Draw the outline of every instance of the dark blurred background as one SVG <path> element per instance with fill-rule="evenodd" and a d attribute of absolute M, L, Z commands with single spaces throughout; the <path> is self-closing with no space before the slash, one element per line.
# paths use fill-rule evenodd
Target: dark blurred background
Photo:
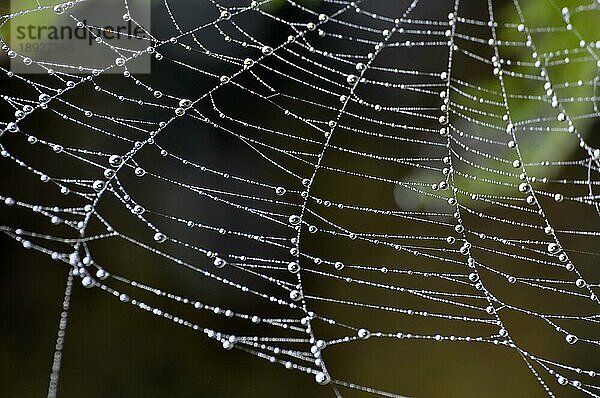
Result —
<path fill-rule="evenodd" d="M 313 376 L 288 370 L 239 350 L 224 351 L 218 341 L 119 301 L 99 289 L 85 289 L 75 277 L 59 386 L 59 397 L 317 397 L 334 396 L 333 389 L 315 384 Z M 155 141 L 171 154 L 207 168 L 287 188 L 285 201 L 302 204 L 300 181 L 267 162 L 238 137 L 298 151 L 315 151 L 313 144 L 257 131 L 235 120 L 322 142 L 322 135 L 280 111 L 286 108 L 318 122 L 333 119 L 340 99 L 295 82 L 293 77 L 334 92 L 347 91 L 345 75 L 354 72 L 354 60 L 345 65 L 297 45 L 266 61 L 255 74 L 282 95 L 270 102 L 230 84 L 194 106 L 227 131 L 188 116 L 172 122 Z M 374 339 L 343 344 L 323 351 L 333 377 L 408 396 L 431 397 L 542 397 L 546 394 L 517 353 L 509 348 L 474 342 Z M 136 178 L 132 165 L 118 176 L 131 197 L 146 208 L 145 216 L 167 236 L 220 252 L 286 260 L 290 252 L 246 238 L 183 225 L 160 215 L 169 214 L 213 226 L 260 235 L 294 237 L 287 225 L 274 223 L 152 176 L 156 174 L 186 184 L 278 200 L 272 189 L 240 183 L 160 155 L 156 147 L 147 146 L 134 158 L 149 174 Z M 4 235 L 0 236 L 0 381 L 1 397 L 38 397 L 46 394 L 61 304 L 69 267 Z M 178 98 L 199 98 L 223 76 L 240 68 L 202 53 L 188 36 L 177 44 L 161 46 L 162 60 L 153 60 L 152 74 L 135 77 L 166 95 L 160 99 L 122 75 L 98 76 L 93 81 L 107 91 L 97 92 L 89 81 L 60 98 L 104 115 L 154 122 L 170 119 Z M 114 274 L 212 305 L 266 317 L 299 316 L 292 311 L 228 287 L 117 237 L 89 243 L 95 262 Z M 19 125 L 21 131 L 60 145 L 114 153 L 125 153 L 135 140 L 147 139 L 147 134 L 96 116 L 88 119 L 64 102 L 53 101 L 49 111 L 36 112 Z M 393 210 L 442 211 L 441 202 L 382 181 L 367 180 L 322 170 L 310 194 L 336 202 Z M 319 233 L 310 235 L 304 226 L 301 250 L 311 256 L 357 264 L 430 272 L 465 272 L 462 268 L 378 246 Z M 311 310 L 348 324 L 425 335 L 487 336 L 496 334 L 493 326 L 428 318 L 309 300 Z M 516 341 L 532 354 L 587 369 L 599 369 L 600 357 L 591 344 L 564 345 L 564 337 L 539 319 L 508 310 L 502 313 Z M 400 83 L 440 90 L 438 74 L 446 69 L 448 46 L 414 46 L 385 49 L 372 65 L 431 73 L 430 77 L 369 69 L 366 78 Z M 457 309 L 419 297 L 355 285 L 310 272 L 303 274 L 305 294 L 435 312 L 482 316 L 475 311 Z M 596 314 L 597 306 L 573 296 L 508 284 L 502 276 L 490 272 L 485 281 L 497 297 L 536 311 L 569 314 Z M 400 218 L 323 207 L 309 200 L 309 207 L 351 231 L 409 235 L 447 236 L 448 226 L 425 225 Z M 53 184 L 42 184 L 38 177 L 3 157 L 0 161 L 0 194 L 30 203 L 82 207 L 81 198 L 60 194 Z M 22 134 L 0 137 L 1 145 L 53 178 L 97 178 L 103 172 L 72 157 L 55 155 L 47 146 L 29 144 Z M 169 301 L 109 278 L 105 284 L 201 325 L 242 335 L 277 335 L 277 329 L 234 321 Z M 438 182 L 442 177 L 439 164 L 431 171 L 330 150 L 323 164 L 401 181 Z M 386 156 L 441 157 L 445 148 L 379 139 L 345 131 L 333 137 L 331 144 Z M 580 159 L 579 142 L 560 132 L 536 135 L 523 133 L 522 151 L 529 161 Z M 438 0 L 416 6 L 395 42 L 445 41 L 443 36 L 424 33 L 428 29 L 442 32 L 447 26 L 428 26 L 417 21 L 446 21 L 453 2 Z M 159 248 L 198 267 L 285 299 L 285 290 L 230 267 L 217 271 L 203 253 L 168 242 Z M 544 196 L 544 205 L 556 229 L 598 230 L 598 216 L 592 207 L 571 200 L 560 206 Z M 260 48 L 240 46 L 235 40 L 246 40 L 226 21 L 196 34 L 208 50 L 241 59 L 260 56 Z M 356 91 L 360 97 L 378 104 L 440 108 L 440 99 L 430 93 L 369 85 Z M 107 196 L 101 200 L 98 212 L 120 232 L 155 247 L 150 230 L 116 199 Z M 255 11 L 234 16 L 232 20 L 260 42 L 275 47 L 293 33 L 289 26 Z M 25 209 L 0 207 L 0 225 L 73 238 L 74 231 Z M 463 287 L 402 274 L 367 273 L 348 267 L 338 274 L 411 288 L 467 291 Z M 578 253 L 598 251 L 598 238 L 564 235 L 564 244 L 588 281 L 599 280 L 597 254 Z M 314 0 L 298 2 L 316 15 L 278 1 L 261 10 L 284 20 L 306 25 L 320 13 L 330 14 L 341 5 Z M 506 273 L 566 278 L 565 272 L 477 250 L 479 260 Z M 194 1 L 168 2 L 183 32 L 216 19 L 215 6 Z M 485 89 L 499 89 L 490 66 L 456 55 L 455 78 Z M 544 239 L 544 234 L 467 216 L 466 228 L 515 239 Z M 309 42 L 334 54 L 366 54 L 373 45 L 320 35 L 315 30 L 307 35 Z M 438 129 L 437 117 L 428 122 L 406 114 L 379 113 L 352 101 L 347 110 L 371 119 Z M 561 13 L 543 0 L 531 0 L 523 8 L 533 27 L 562 25 Z M 578 130 L 591 146 L 599 147 L 598 116 L 589 116 L 591 104 L 568 104 L 577 119 Z M 445 143 L 439 135 L 370 124 L 349 116 L 340 122 L 352 128 Z M 556 81 L 592 80 L 598 69 L 589 60 L 552 68 Z M 163 3 L 152 1 L 152 34 L 165 40 L 177 33 Z M 38 95 L 28 83 L 0 72 L 1 94 L 36 100 Z M 568 31 L 539 33 L 538 52 L 578 46 Z M 539 224 L 539 218 L 464 198 L 466 205 L 501 218 Z M 514 98 L 516 120 L 554 114 L 548 103 Z M 393 18 L 401 17 L 408 4 L 402 0 L 364 1 L 363 9 Z M 585 178 L 586 168 L 531 166 L 550 179 Z M 460 179 L 461 188 L 500 197 L 515 196 L 514 186 L 482 186 Z M 310 175 L 310 168 L 298 160 L 261 146 L 268 155 L 301 176 Z M 490 20 L 486 1 L 462 3 L 459 14 L 480 21 Z M 507 78 L 510 92 L 543 95 L 542 82 Z M 339 19 L 380 30 L 391 24 L 351 10 Z M 544 380 L 559 397 L 583 395 L 537 367 Z M 379 34 L 333 23 L 330 33 L 381 41 Z M 519 23 L 512 1 L 493 1 L 497 20 Z M 577 25 L 584 36 L 597 36 L 598 13 L 585 14 Z M 600 339 L 599 328 L 575 321 L 563 325 L 590 339 Z M 453 124 L 472 134 L 494 138 L 497 133 L 453 117 Z M 84 125 L 61 119 L 61 113 L 128 138 L 130 142 L 117 141 Z M 242 204 L 285 214 L 289 206 L 234 198 Z M 456 29 L 461 34 L 487 38 L 489 27 L 465 24 Z M 246 73 L 236 80 L 265 97 L 271 92 Z M 493 55 L 489 46 L 465 41 L 460 46 L 489 59 Z M 507 59 L 531 61 L 525 48 L 502 47 Z M 316 335 L 336 339 L 346 334 L 317 322 Z M 55 88 L 61 85 L 54 76 L 30 75 L 30 80 Z M 557 185 L 542 189 L 565 189 L 564 196 L 586 195 L 585 188 Z M 7 100 L 0 105 L 1 121 L 10 121 L 15 110 Z M 524 37 L 513 28 L 498 27 L 498 34 L 508 40 Z M 109 92 L 164 105 L 159 108 L 113 97 Z M 285 62 L 296 63 L 339 84 L 324 81 Z M 437 247 L 444 243 L 407 241 L 401 244 Z M 360 391 L 340 388 L 342 396 L 368 396 Z M 503 178 L 464 166 L 466 171 L 482 177 Z M 103 232 L 101 222 L 91 222 L 88 234 Z M 65 251 L 65 245 L 45 241 L 50 250 Z M 328 107 L 294 101 L 294 96 L 315 101 Z M 197 73 L 173 60 L 197 67 L 210 74 Z M 106 158 L 85 153 L 84 157 L 105 164 Z M 315 217 L 307 216 L 308 222 L 330 230 Z M 301 59 L 299 55 L 335 70 L 331 71 Z M 509 159 L 508 149 L 502 148 L 495 155 Z M 302 267 L 320 269 L 302 257 Z M 9 69 L 9 61 L 2 52 L 1 67 Z M 486 247 L 510 251 L 496 242 Z M 513 253 L 536 257 L 516 247 Z M 221 118 L 214 106 L 234 119 Z M 598 95 L 587 85 L 587 96 Z M 565 90 L 565 96 L 585 94 Z M 222 6 L 240 6 L 230 0 Z M 553 120 L 542 126 L 555 127 Z"/>

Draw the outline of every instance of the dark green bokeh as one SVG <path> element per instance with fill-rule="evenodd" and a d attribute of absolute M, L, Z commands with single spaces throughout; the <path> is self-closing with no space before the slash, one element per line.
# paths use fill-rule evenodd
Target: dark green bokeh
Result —
<path fill-rule="evenodd" d="M 330 388 L 317 386 L 312 376 L 284 370 L 237 350 L 225 351 L 218 344 L 192 331 L 125 305 L 117 305 L 114 299 L 96 289 L 87 290 L 76 284 L 69 318 L 59 396 L 68 397 L 319 397 L 334 396 Z M 327 351 L 327 360 L 334 376 L 410 396 L 429 397 L 542 397 L 545 393 L 515 351 L 476 343 L 434 343 L 427 341 L 400 341 L 374 340 L 350 343 L 345 349 Z M 3 237 L 0 241 L 2 254 L 0 300 L 1 326 L 0 395 L 10 397 L 36 397 L 45 395 L 67 268 L 38 253 L 27 252 L 14 241 Z M 191 297 L 200 296 L 216 304 L 230 300 L 251 312 L 257 305 L 162 259 L 137 250 L 122 241 L 112 240 L 95 245 L 100 258 L 106 259 L 120 274 Z M 168 136 L 169 148 L 187 158 L 268 180 L 285 178 L 258 164 L 256 157 L 231 138 L 218 135 L 197 123 L 178 123 Z M 599 368 L 600 362 L 589 347 L 578 345 L 565 355 L 560 337 L 548 332 L 548 325 L 510 313 L 506 318 L 526 347 L 549 356 L 558 355 L 591 368 Z M 388 184 L 353 184 L 351 180 L 334 178 L 330 173 L 319 177 L 315 190 L 353 202 L 397 209 L 398 193 Z M 242 222 L 223 210 L 205 215 L 206 207 L 191 195 L 180 195 L 178 190 L 157 184 L 138 187 L 137 194 L 148 199 L 158 209 L 173 213 L 181 208 L 219 224 L 234 226 Z M 327 253 L 328 257 L 344 256 L 370 264 L 402 264 L 411 260 L 383 250 L 370 251 L 368 245 L 349 245 L 307 236 L 302 248 L 311 253 Z M 431 330 L 432 321 L 357 309 L 335 308 L 344 319 L 403 330 Z M 177 72 L 156 61 L 150 82 L 191 98 L 210 84 L 199 76 L 192 82 L 178 78 Z M 218 98 L 224 109 L 235 110 L 240 119 L 250 120 L 260 114 L 260 124 L 287 127 L 284 122 L 242 96 L 226 92 Z M 2 192 L 18 192 L 21 197 L 41 201 L 36 181 L 2 159 Z M 525 139 L 523 149 L 530 158 L 569 159 L 574 155 L 557 134 L 543 139 Z M 357 214 L 352 220 L 341 214 L 338 219 L 363 230 L 394 229 L 413 235 L 426 234 L 423 230 L 378 218 Z M 415 58 L 394 54 L 382 59 L 382 63 L 427 71 L 439 65 L 445 54 L 419 52 Z M 527 1 L 525 12 L 535 26 L 554 26 L 561 16 L 544 0 Z M 127 105 L 113 110 L 88 87 L 77 103 L 121 115 L 134 111 L 137 118 L 152 120 L 153 114 Z M 552 214 L 554 222 L 576 229 L 593 230 L 599 224 L 588 213 L 562 210 Z M 410 297 L 362 291 L 355 294 L 366 302 L 376 300 L 397 306 L 432 305 Z M 349 287 L 345 283 L 308 275 L 305 281 L 311 291 L 343 296 Z M 27 127 L 60 136 L 68 134 L 59 118 L 39 117 Z M 572 80 L 574 75 L 586 78 L 598 72 L 587 63 L 579 63 L 557 72 L 556 81 Z M 422 18 L 441 19 L 452 9 L 450 2 L 437 1 L 417 9 Z M 491 88 L 497 83 L 483 66 L 478 69 L 456 72 L 482 87 Z M 369 164 L 366 169 L 398 178 L 427 179 L 426 174 L 412 174 L 401 168 Z M 1 209 L 0 225 L 17 225 L 40 222 L 34 217 Z M 289 32 L 258 24 L 247 28 L 277 44 Z M 514 106 L 519 115 L 544 115 L 549 106 L 525 101 Z M 512 2 L 494 2 L 498 19 L 516 21 Z M 464 2 L 462 8 L 470 17 L 486 20 L 484 1 L 474 5 Z M 154 2 L 153 30 L 168 32 L 168 20 L 160 19 L 162 3 Z M 583 134 L 597 147 L 600 143 L 594 132 L 599 127 L 590 118 L 580 126 Z M 558 34 L 543 42 L 549 48 L 572 47 L 572 38 Z M 199 322 L 209 321 L 220 326 L 222 319 L 206 319 L 177 304 L 167 306 Z M 119 93 L 133 89 L 118 77 L 105 77 L 103 83 Z M 537 305 L 561 309 L 560 297 L 540 295 L 533 299 Z M 177 6 L 182 24 L 195 27 L 197 15 L 186 15 L 185 10 L 193 5 L 183 2 Z M 170 168 L 171 176 L 189 183 L 201 181 L 196 173 Z M 103 141 L 75 135 L 65 138 L 85 148 L 94 148 Z M 396 14 L 406 5 L 387 0 L 372 7 L 387 10 L 386 15 Z M 297 17 L 290 6 L 277 4 L 265 10 L 283 17 Z M 598 241 L 572 239 L 569 243 L 578 250 L 593 250 Z M 10 143 L 41 163 L 51 158 L 14 142 Z M 598 280 L 597 260 L 582 259 L 591 279 Z M 545 378 L 559 396 L 575 396 L 572 389 L 558 386 L 554 380 Z M 595 21 L 581 21 L 582 33 L 591 37 L 596 33 Z M 355 165 L 352 159 L 332 154 L 326 161 Z M 470 325 L 453 324 L 452 329 L 455 334 L 470 334 Z M 19 92 L 24 89 L 3 76 L 0 85 Z M 509 89 L 513 92 L 535 90 L 515 81 Z M 529 55 L 515 48 L 512 59 L 523 59 Z M 509 191 L 500 185 L 490 194 L 509 195 Z M 129 226 L 132 236 L 144 232 L 140 225 Z M 510 234 L 512 228 L 500 225 L 496 234 Z M 422 211 L 432 203 L 426 202 L 409 204 Z M 368 396 L 357 391 L 343 390 L 345 396 Z M 513 294 L 498 282 L 498 294 Z M 283 79 L 276 82 L 284 90 L 292 85 Z M 391 102 L 397 98 L 388 94 L 378 100 Z M 50 165 L 58 171 L 72 163 Z M 261 228 L 244 219 L 244 227 Z M 514 300 L 532 300 L 526 293 Z M 306 1 L 318 10 L 325 5 Z M 327 115 L 314 111 L 315 120 Z M 465 190 L 477 188 L 463 181 Z M 569 170 L 558 171 L 555 175 L 568 175 Z M 361 141 L 349 139 L 348 147 Z M 106 203 L 108 213 L 116 204 Z M 515 32 L 501 31 L 507 38 Z M 189 253 L 176 253 L 193 260 Z M 209 238 L 201 233 L 193 239 Z M 389 275 L 379 279 L 391 283 Z M 576 103 L 571 110 L 581 113 Z M 207 63 L 207 69 L 219 66 Z M 400 100 L 410 101 L 405 94 Z"/>

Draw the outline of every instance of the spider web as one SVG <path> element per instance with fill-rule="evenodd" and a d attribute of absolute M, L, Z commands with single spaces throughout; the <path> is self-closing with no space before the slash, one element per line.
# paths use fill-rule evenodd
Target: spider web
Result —
<path fill-rule="evenodd" d="M 115 52 L 111 65 L 60 65 L 27 58 L 2 43 L 10 60 L 45 70 L 48 76 L 17 74 L 2 66 L 4 114 L 0 139 L 3 178 L 1 231 L 26 248 L 44 253 L 68 272 L 47 396 L 56 397 L 72 291 L 78 285 L 105 293 L 117 304 L 131 306 L 195 332 L 229 350 L 236 349 L 294 372 L 305 373 L 338 397 L 352 390 L 395 398 L 408 391 L 389 391 L 373 382 L 340 376 L 329 356 L 376 340 L 385 345 L 414 343 L 483 345 L 513 352 L 549 397 L 577 392 L 598 398 L 600 392 L 594 360 L 599 346 L 597 245 L 600 204 L 597 192 L 600 153 L 590 133 L 598 119 L 599 37 L 587 37 L 579 21 L 598 19 L 600 5 L 595 0 L 564 8 L 550 0 L 544 12 L 553 25 L 536 26 L 536 12 L 518 0 L 500 6 L 491 0 L 471 2 L 390 2 L 325 0 L 317 7 L 288 0 L 285 13 L 265 2 L 206 1 L 200 14 L 186 17 L 188 4 L 164 0 L 157 11 L 170 23 L 148 32 L 146 53 L 155 58 L 151 76 L 128 73 L 128 63 L 143 54 L 99 39 L 96 44 Z M 87 1 L 24 7 L 24 13 L 69 13 Z M 130 263 L 110 255 L 118 250 L 131 253 Z M 124 0 L 124 19 L 136 22 Z M 24 14 L 2 15 L 2 25 Z M 533 340 L 548 335 L 546 348 Z M 527 338 L 528 321 L 536 332 Z M 12 172 L 20 186 L 9 185 Z M 104 76 L 117 69 L 119 77 Z"/>

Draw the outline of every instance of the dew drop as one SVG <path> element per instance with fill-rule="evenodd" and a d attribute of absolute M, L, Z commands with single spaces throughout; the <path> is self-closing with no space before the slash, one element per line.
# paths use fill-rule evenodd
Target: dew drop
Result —
<path fill-rule="evenodd" d="M 323 372 L 317 372 L 315 375 L 315 380 L 318 384 L 322 385 L 326 385 L 330 383 L 330 377 Z"/>
<path fill-rule="evenodd" d="M 302 298 L 302 294 L 297 290 L 291 290 L 289 294 L 290 299 L 294 301 L 298 301 Z"/>
<path fill-rule="evenodd" d="M 164 243 L 167 239 L 167 237 L 163 234 L 159 232 L 157 232 L 153 237 L 154 241 L 155 241 L 158 243 Z"/>
<path fill-rule="evenodd" d="M 121 165 L 123 160 L 122 161 L 122 157 L 118 155 L 111 155 L 109 158 L 109 164 L 113 167 L 117 167 Z"/>
<path fill-rule="evenodd" d="M 218 257 L 214 260 L 213 264 L 218 268 L 222 268 L 226 265 L 226 261 L 223 259 Z"/>
<path fill-rule="evenodd" d="M 297 273 L 300 271 L 300 267 L 298 263 L 296 262 L 289 262 L 287 268 L 290 273 Z"/>
<path fill-rule="evenodd" d="M 95 283 L 94 279 L 89 276 L 84 276 L 86 277 L 82 278 L 82 283 L 83 287 L 88 288 L 94 287 Z"/>
<path fill-rule="evenodd" d="M 364 328 L 362 328 L 358 330 L 357 335 L 360 339 L 367 339 L 371 337 L 371 332 L 368 330 Z"/>
<path fill-rule="evenodd" d="M 350 74 L 349 74 L 346 79 L 348 83 L 349 84 L 353 85 L 358 82 L 358 77 L 356 75 Z"/>

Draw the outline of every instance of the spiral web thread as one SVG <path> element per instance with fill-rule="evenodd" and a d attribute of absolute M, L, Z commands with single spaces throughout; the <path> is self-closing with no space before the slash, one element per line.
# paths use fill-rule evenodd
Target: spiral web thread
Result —
<path fill-rule="evenodd" d="M 589 213 L 597 224 L 600 211 L 597 189 L 600 151 L 586 142 L 585 128 L 598 118 L 599 43 L 584 37 L 572 22 L 578 15 L 600 13 L 600 3 L 594 1 L 563 9 L 552 0 L 546 4 L 562 23 L 546 27 L 531 27 L 519 0 L 511 4 L 515 21 L 501 22 L 493 0 L 478 0 L 490 15 L 486 21 L 466 17 L 470 4 L 448 4 L 450 14 L 432 20 L 412 17 L 428 5 L 418 0 L 405 4 L 400 16 L 370 11 L 370 1 L 325 0 L 322 13 L 290 0 L 286 3 L 304 17 L 290 21 L 255 3 L 237 7 L 210 0 L 210 21 L 193 27 L 183 27 L 170 0 L 162 4 L 177 34 L 165 37 L 152 31 L 147 50 L 159 63 L 168 63 L 210 82 L 210 88 L 195 98 L 184 98 L 127 73 L 127 63 L 142 54 L 99 41 L 116 54 L 114 64 L 100 67 L 84 77 L 56 70 L 80 65 L 53 65 L 25 58 L 5 44 L 2 48 L 12 60 L 47 70 L 48 81 L 4 71 L 15 85 L 24 85 L 31 95 L 12 95 L 5 88 L 2 99 L 15 113 L 1 123 L 0 144 L 4 163 L 21 169 L 43 182 L 44 189 L 57 190 L 70 202 L 23 201 L 17 192 L 2 192 L 3 214 L 19 209 L 49 220 L 52 225 L 42 232 L 0 222 L 3 234 L 66 265 L 68 276 L 47 396 L 56 396 L 71 293 L 74 283 L 105 292 L 118 303 L 135 307 L 191 329 L 228 349 L 237 349 L 290 370 L 307 373 L 341 397 L 347 388 L 389 397 L 401 396 L 358 381 L 338 379 L 326 360 L 328 350 L 363 340 L 429 340 L 429 344 L 478 343 L 516 352 L 549 397 L 561 385 L 595 398 L 600 394 L 596 370 L 523 348 L 502 315 L 509 312 L 543 321 L 545 333 L 554 333 L 565 350 L 582 346 L 597 356 L 598 284 L 589 265 L 597 254 L 571 248 L 574 242 L 599 240 L 600 231 L 557 225 L 550 215 L 562 206 Z M 136 247 L 258 303 L 253 313 L 211 302 L 211 297 L 186 297 L 120 274 L 118 267 L 96 260 L 92 243 L 117 240 Z M 231 137 L 254 153 L 263 166 L 288 178 L 286 185 L 232 171 L 226 162 L 207 165 L 169 150 L 169 137 L 182 120 Z M 130 185 L 160 183 L 249 217 L 254 222 L 231 226 L 203 223 L 202 215 L 163 211 L 136 196 Z M 354 182 L 392 187 L 401 201 L 415 204 L 411 210 L 365 204 L 346 194 L 343 201 L 317 187 L 321 173 Z M 67 125 L 117 143 L 122 150 L 113 152 L 61 144 L 60 134 L 37 134 L 26 127 L 27 120 L 40 113 L 52 114 Z M 342 245 L 361 244 L 370 252 L 388 251 L 399 260 L 391 264 L 371 263 L 306 251 L 301 244 L 309 235 L 322 236 Z M 369 319 L 347 321 L 336 309 L 344 307 L 386 315 L 434 319 L 440 329 L 412 332 L 410 321 L 397 331 L 371 325 Z M 90 177 L 53 175 L 34 159 L 26 161 L 10 145 L 25 140 L 40 152 L 49 149 L 55 158 L 78 162 Z M 259 113 L 241 116 L 220 106 L 219 91 L 233 90 L 248 96 L 294 127 L 274 126 Z M 70 91 L 100 95 L 116 107 L 123 103 L 154 112 L 153 119 L 115 116 L 77 104 Z M 444 63 L 427 70 L 383 63 L 386 52 L 405 54 L 414 49 L 445 52 Z M 538 310 L 495 293 L 500 284 L 511 293 L 525 288 L 571 304 L 557 312 Z M 560 136 L 562 146 L 572 149 L 572 159 L 529 158 L 520 147 L 542 142 Z M 255 251 L 211 247 L 212 240 L 185 239 L 165 231 L 173 224 L 190 231 L 201 231 L 252 246 Z M 244 18 L 265 19 L 287 33 L 273 45 L 244 29 Z M 202 325 L 203 313 L 254 326 L 261 332 L 250 336 Z M 139 236 L 115 225 L 100 203 L 108 197 L 126 211 L 128 223 L 143 225 L 144 233 Z M 144 157 L 151 152 L 200 177 L 191 182 L 181 181 Z M 118 68 L 132 92 L 115 92 L 101 80 L 103 73 Z M 554 69 L 587 64 L 592 74 L 554 82 Z M 539 35 L 568 35 L 574 46 L 542 51 Z M 357 287 L 393 294 L 397 305 L 361 300 Z M 86 1 L 33 7 L 25 13 L 68 13 Z M 160 303 L 177 302 L 200 312 L 198 322 L 164 309 Z M 306 278 L 346 283 L 344 291 L 313 291 Z M 167 48 L 177 48 L 213 62 L 194 64 L 167 56 Z M 490 83 L 486 86 L 470 81 L 467 64 L 485 68 Z M 347 221 L 366 216 L 378 220 L 378 228 L 364 230 Z M 224 48 L 209 48 L 201 39 L 204 32 L 218 35 Z M 353 47 L 351 52 L 328 52 L 324 39 Z M 514 104 L 535 104 L 541 112 L 522 117 Z M 280 307 L 285 316 L 274 317 L 260 309 L 264 302 Z M 377 92 L 399 93 L 395 103 L 378 103 Z M 346 136 L 359 137 L 369 150 L 344 145 Z M 408 295 L 428 303 L 421 308 L 401 306 Z M 511 91 L 514 79 L 527 83 L 528 92 Z M 451 332 L 456 323 L 472 327 L 470 334 Z M 256 233 L 255 224 L 269 225 L 274 234 Z M 494 235 L 495 229 L 509 226 L 512 236 Z M 0 17 L 3 24 L 20 17 L 18 13 Z M 151 292 L 153 305 L 139 299 Z M 124 0 L 125 17 L 135 22 Z M 511 55 L 523 53 L 528 57 L 511 61 Z M 177 253 L 192 253 L 188 261 Z M 396 167 L 405 172 L 387 174 Z M 559 169 L 570 173 L 559 178 Z"/>

